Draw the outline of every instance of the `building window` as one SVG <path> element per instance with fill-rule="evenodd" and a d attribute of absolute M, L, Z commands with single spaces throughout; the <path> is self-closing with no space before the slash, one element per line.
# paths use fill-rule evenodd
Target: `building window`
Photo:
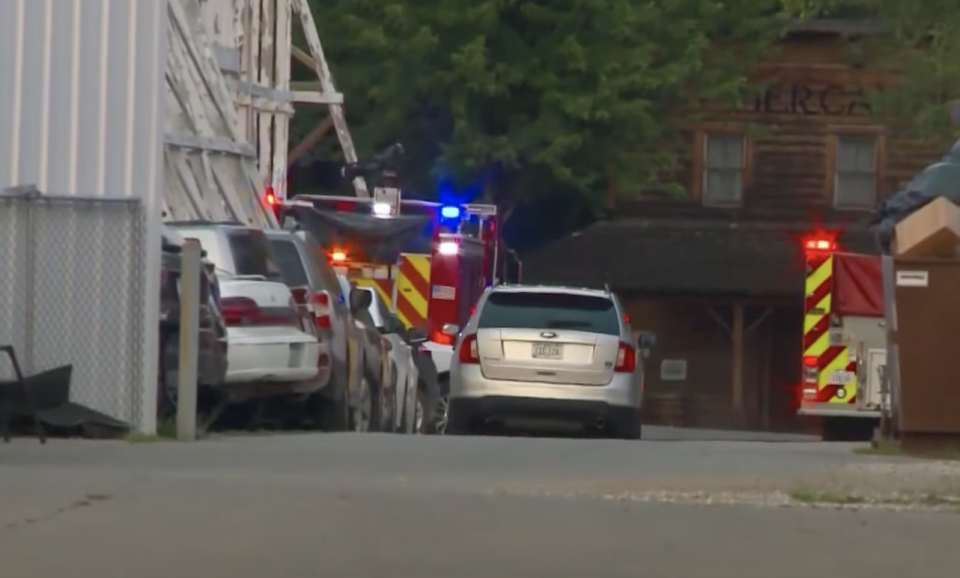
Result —
<path fill-rule="evenodd" d="M 841 136 L 837 138 L 834 184 L 834 206 L 839 209 L 872 209 L 876 205 L 878 182 L 878 138 L 872 135 L 859 135 L 857 136 Z"/>
<path fill-rule="evenodd" d="M 704 138 L 704 167 L 702 187 L 702 200 L 704 204 L 726 206 L 742 204 L 743 199 L 744 175 L 746 163 L 746 138 L 741 134 L 707 134 Z"/>

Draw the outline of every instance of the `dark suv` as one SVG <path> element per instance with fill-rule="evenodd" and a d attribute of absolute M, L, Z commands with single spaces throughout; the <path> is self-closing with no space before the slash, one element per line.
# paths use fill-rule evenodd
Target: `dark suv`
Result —
<path fill-rule="evenodd" d="M 169 417 L 175 412 L 179 362 L 180 320 L 180 280 L 182 269 L 182 239 L 176 232 L 165 227 L 162 234 L 160 312 L 160 355 L 158 393 L 158 413 L 162 418 Z M 205 260 L 201 266 L 200 285 L 200 303 L 198 349 L 198 384 L 202 386 L 215 386 L 221 384 L 227 369 L 227 347 L 225 326 L 219 312 L 219 293 L 213 265 Z"/>

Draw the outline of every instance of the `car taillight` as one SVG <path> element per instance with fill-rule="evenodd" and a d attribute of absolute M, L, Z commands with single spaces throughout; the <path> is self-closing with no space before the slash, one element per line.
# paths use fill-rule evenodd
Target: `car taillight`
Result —
<path fill-rule="evenodd" d="M 466 335 L 462 340 L 459 351 L 459 362 L 465 364 L 475 364 L 479 363 L 478 347 L 476 335 Z"/>
<path fill-rule="evenodd" d="M 323 329 L 331 329 L 330 308 L 330 297 L 326 290 L 315 295 L 313 300 L 315 317 L 317 327 Z"/>
<path fill-rule="evenodd" d="M 243 297 L 229 297 L 221 299 L 221 313 L 227 326 L 237 326 L 252 325 L 254 320 L 260 316 L 260 310 L 256 302 L 251 299 Z"/>
<path fill-rule="evenodd" d="M 636 367 L 636 353 L 633 347 L 627 343 L 620 341 L 619 346 L 616 363 L 613 371 L 620 373 L 631 373 L 635 371 Z"/>
<path fill-rule="evenodd" d="M 430 341 L 443 345 L 454 345 L 455 338 L 439 331 L 437 331 L 432 333 L 430 337 Z"/>
<path fill-rule="evenodd" d="M 225 324 L 232 327 L 245 326 L 288 326 L 300 328 L 299 317 L 292 304 L 286 307 L 278 307 L 266 309 L 260 308 L 254 300 L 246 297 L 228 297 L 222 299 L 220 308 Z"/>

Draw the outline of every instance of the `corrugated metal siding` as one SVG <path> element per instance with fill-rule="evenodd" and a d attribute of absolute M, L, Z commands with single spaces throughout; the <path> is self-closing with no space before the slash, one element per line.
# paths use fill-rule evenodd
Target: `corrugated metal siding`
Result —
<path fill-rule="evenodd" d="M 0 0 L 0 189 L 12 185 L 34 184 L 46 194 L 92 197 L 140 197 L 148 200 L 146 207 L 159 206 L 162 167 L 164 75 L 167 61 L 167 1 L 157 0 Z"/>

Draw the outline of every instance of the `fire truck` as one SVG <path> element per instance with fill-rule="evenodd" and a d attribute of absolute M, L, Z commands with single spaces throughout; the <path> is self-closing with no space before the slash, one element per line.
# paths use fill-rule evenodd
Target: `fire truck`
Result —
<path fill-rule="evenodd" d="M 834 239 L 824 236 L 804 241 L 806 268 L 802 360 L 799 415 L 816 417 L 822 420 L 823 439 L 845 439 L 870 435 L 881 419 L 883 410 L 889 407 L 889 396 L 880 389 L 886 364 L 886 337 L 880 256 L 849 253 L 839 250 Z"/>
<path fill-rule="evenodd" d="M 357 285 L 373 288 L 407 328 L 417 327 L 427 332 L 429 340 L 424 346 L 436 364 L 442 387 L 449 372 L 456 333 L 451 329 L 465 324 L 484 289 L 497 281 L 497 272 L 502 258 L 496 206 L 483 204 L 450 205 L 430 201 L 394 198 L 386 202 L 375 194 L 373 198 L 338 196 L 300 195 L 275 204 L 280 225 L 291 220 L 317 238 L 334 268 Z"/>

